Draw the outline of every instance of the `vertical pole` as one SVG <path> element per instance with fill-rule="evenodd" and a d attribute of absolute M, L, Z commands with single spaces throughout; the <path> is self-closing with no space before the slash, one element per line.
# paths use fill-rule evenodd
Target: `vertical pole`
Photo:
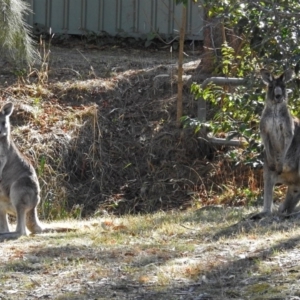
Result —
<path fill-rule="evenodd" d="M 182 112 L 183 110 L 182 106 L 183 100 L 182 101 L 183 91 L 183 82 L 182 78 L 183 74 L 183 59 L 184 45 L 185 37 L 186 17 L 186 7 L 183 3 L 182 6 L 182 10 L 181 23 L 180 32 L 179 49 L 178 70 L 178 85 L 177 106 L 177 119 L 176 119 L 178 127 L 180 126 L 180 120 L 182 116 Z"/>

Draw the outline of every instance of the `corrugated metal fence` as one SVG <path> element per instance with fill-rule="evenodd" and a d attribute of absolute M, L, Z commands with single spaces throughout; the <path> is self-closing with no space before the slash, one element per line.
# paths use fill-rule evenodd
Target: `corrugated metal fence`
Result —
<path fill-rule="evenodd" d="M 42 28 L 51 28 L 53 33 L 78 34 L 86 34 L 90 32 L 98 33 L 105 32 L 113 36 L 120 34 L 136 37 L 141 37 L 154 32 L 158 32 L 162 37 L 171 36 L 176 36 L 179 30 L 181 15 L 181 5 L 175 5 L 175 0 L 25 0 L 30 6 L 33 13 L 27 16 L 27 22 L 32 26 L 35 24 Z M 203 12 L 199 3 L 188 0 L 186 38 L 194 40 L 202 40 Z"/>

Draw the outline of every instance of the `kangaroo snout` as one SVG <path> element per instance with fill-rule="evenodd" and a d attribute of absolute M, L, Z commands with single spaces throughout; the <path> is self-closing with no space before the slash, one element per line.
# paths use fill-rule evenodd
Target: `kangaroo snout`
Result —
<path fill-rule="evenodd" d="M 283 96 L 283 92 L 281 88 L 282 87 L 276 87 L 274 90 L 274 102 L 276 103 L 280 103 L 282 102 L 284 98 Z"/>
<path fill-rule="evenodd" d="M 0 128 L 0 138 L 3 137 L 7 136 L 7 134 L 5 130 L 1 130 Z"/>

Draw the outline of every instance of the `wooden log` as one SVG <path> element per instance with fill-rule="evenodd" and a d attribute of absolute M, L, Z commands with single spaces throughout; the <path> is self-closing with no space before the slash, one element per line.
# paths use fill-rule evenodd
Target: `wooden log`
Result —
<path fill-rule="evenodd" d="M 244 148 L 248 145 L 248 142 L 244 139 L 236 140 L 238 139 L 229 140 L 225 138 L 207 137 L 209 138 L 207 138 L 210 143 L 217 145 L 231 146 L 235 147 Z"/>

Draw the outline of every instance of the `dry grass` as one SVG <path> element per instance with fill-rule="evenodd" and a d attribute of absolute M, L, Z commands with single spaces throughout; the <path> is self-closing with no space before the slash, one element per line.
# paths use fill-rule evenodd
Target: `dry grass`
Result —
<path fill-rule="evenodd" d="M 296 284 L 299 274 L 299 219 L 285 220 L 276 216 L 264 220 L 259 224 L 244 218 L 253 210 L 237 209 L 227 209 L 216 207 L 212 209 L 191 210 L 184 212 L 161 212 L 149 215 L 116 217 L 112 215 L 83 221 L 53 222 L 54 226 L 66 226 L 76 228 L 77 232 L 61 233 L 51 233 L 21 238 L 20 240 L 6 242 L 1 245 L 0 294 L 5 299 L 42 299 L 46 298 L 57 299 L 126 299 L 196 299 L 202 295 L 209 299 L 287 299 L 291 296 L 299 296 L 300 291 Z"/>
<path fill-rule="evenodd" d="M 149 212 L 161 209 L 171 209 L 175 207 L 189 207 L 199 193 L 206 192 L 207 184 L 203 179 L 209 170 L 205 156 L 209 152 L 213 151 L 206 142 L 197 138 L 192 129 L 179 130 L 172 118 L 175 113 L 176 92 L 169 82 L 163 82 L 158 85 L 153 81 L 156 75 L 166 71 L 163 65 L 173 66 L 173 60 L 161 53 L 153 59 L 114 55 L 99 56 L 97 52 L 83 54 L 86 59 L 82 60 L 82 51 L 63 50 L 55 54 L 55 49 L 50 54 L 45 50 L 43 65 L 47 65 L 47 77 L 43 66 L 41 71 L 37 68 L 28 77 L 9 85 L 2 90 L 2 99 L 13 101 L 16 105 L 16 111 L 13 117 L 13 135 L 22 151 L 30 158 L 38 171 L 42 189 L 42 217 L 48 219 L 55 219 L 78 214 L 88 215 L 104 210 L 125 213 Z M 186 110 L 195 110 L 196 105 L 186 89 L 187 103 Z M 97 74 L 97 78 L 89 73 L 91 66 Z M 107 76 L 108 70 L 112 72 Z"/>

